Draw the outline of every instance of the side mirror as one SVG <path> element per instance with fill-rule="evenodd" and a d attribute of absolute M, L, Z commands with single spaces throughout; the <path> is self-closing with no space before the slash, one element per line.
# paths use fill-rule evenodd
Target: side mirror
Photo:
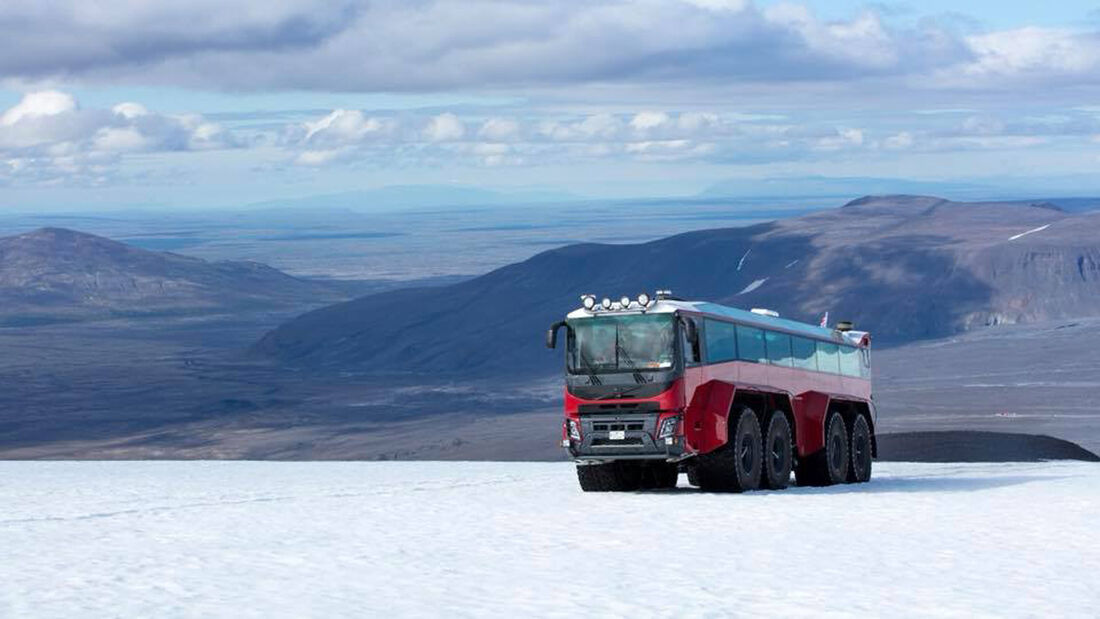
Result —
<path fill-rule="evenodd" d="M 567 325 L 564 321 L 560 321 L 553 324 L 546 333 L 546 347 L 552 349 L 556 348 L 557 333 L 560 327 Z"/>

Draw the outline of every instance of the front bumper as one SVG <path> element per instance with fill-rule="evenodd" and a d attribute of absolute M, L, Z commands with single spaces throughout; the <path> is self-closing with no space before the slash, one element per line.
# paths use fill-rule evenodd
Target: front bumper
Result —
<path fill-rule="evenodd" d="M 651 460 L 678 461 L 692 455 L 685 450 L 683 437 L 678 435 L 667 439 L 656 439 L 659 417 L 657 413 L 640 414 L 596 414 L 580 415 L 581 441 L 569 440 L 568 450 L 575 461 L 582 462 L 602 462 L 618 460 Z"/>

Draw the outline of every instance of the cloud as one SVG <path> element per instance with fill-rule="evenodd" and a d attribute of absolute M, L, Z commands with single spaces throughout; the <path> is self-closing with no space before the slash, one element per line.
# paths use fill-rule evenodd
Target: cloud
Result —
<path fill-rule="evenodd" d="M 79 181 L 90 177 L 101 178 L 112 171 L 126 154 L 205 150 L 231 148 L 239 145 L 237 138 L 221 126 L 195 114 L 173 115 L 157 114 L 134 102 L 119 103 L 110 109 L 81 109 L 71 94 L 57 91 L 39 91 L 25 94 L 20 101 L 0 115 L 0 159 L 7 162 L 7 176 L 43 180 Z"/>
<path fill-rule="evenodd" d="M 461 120 L 455 115 L 451 113 L 444 113 L 432 118 L 424 130 L 424 136 L 429 140 L 435 142 L 451 141 L 461 139 L 465 133 L 465 127 Z"/>
<path fill-rule="evenodd" d="M 567 84 L 677 84 L 822 82 L 962 72 L 976 59 L 979 74 L 1004 55 L 1013 35 L 966 37 L 930 19 L 907 28 L 888 24 L 872 9 L 847 20 L 822 20 L 806 7 L 787 3 L 760 8 L 748 0 L 612 0 L 596 3 L 548 0 L 299 0 L 223 2 L 212 0 L 172 0 L 134 5 L 130 0 L 105 0 L 101 2 L 10 0 L 0 7 L 0 78 L 25 81 L 75 79 L 114 83 L 167 84 L 220 89 L 300 89 L 372 92 L 550 88 Z M 1048 58 L 1081 69 L 1095 53 L 1087 37 L 1057 37 L 1062 50 Z"/>
<path fill-rule="evenodd" d="M 915 139 L 912 133 L 908 131 L 903 131 L 884 139 L 883 146 L 889 150 L 906 150 L 912 148 L 915 142 Z"/>
<path fill-rule="evenodd" d="M 630 120 L 630 126 L 637 131 L 642 132 L 661 127 L 670 122 L 669 116 L 663 112 L 644 111 L 637 114 Z"/>
<path fill-rule="evenodd" d="M 1074 76 L 1093 77 L 1100 64 L 1100 37 L 1095 33 L 1084 34 L 1069 30 L 1032 27 L 971 36 L 966 40 L 976 56 L 973 62 L 963 67 L 962 73 L 970 77 L 997 78 L 1027 77 L 1048 79 L 1055 76 Z"/>
<path fill-rule="evenodd" d="M 16 105 L 6 110 L 0 118 L 0 125 L 12 126 L 24 120 L 52 116 L 74 111 L 78 108 L 75 99 L 69 94 L 56 91 L 41 91 L 26 94 Z"/>
<path fill-rule="evenodd" d="M 315 121 L 307 121 L 299 127 L 301 135 L 297 138 L 302 142 L 315 146 L 322 145 L 346 145 L 360 142 L 370 136 L 377 135 L 386 131 L 390 124 L 382 119 L 366 116 L 360 111 L 356 110 L 336 109 L 326 116 Z"/>
<path fill-rule="evenodd" d="M 506 141 L 514 139 L 519 136 L 520 128 L 519 124 L 515 119 L 501 118 L 488 118 L 482 125 L 478 131 L 478 136 L 484 138 L 494 141 Z"/>

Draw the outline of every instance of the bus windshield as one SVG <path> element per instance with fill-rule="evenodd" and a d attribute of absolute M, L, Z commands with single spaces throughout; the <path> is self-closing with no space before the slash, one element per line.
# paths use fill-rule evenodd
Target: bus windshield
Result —
<path fill-rule="evenodd" d="M 674 322 L 671 314 L 654 314 L 587 318 L 571 321 L 572 335 L 569 346 L 568 357 L 570 371 L 576 373 L 599 373 L 628 372 L 671 369 L 674 364 Z"/>

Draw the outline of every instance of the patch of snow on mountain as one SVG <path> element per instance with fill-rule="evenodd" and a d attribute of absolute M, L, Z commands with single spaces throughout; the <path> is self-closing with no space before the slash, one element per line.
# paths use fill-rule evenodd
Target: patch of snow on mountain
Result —
<path fill-rule="evenodd" d="M 746 251 L 740 259 L 737 266 L 737 271 L 741 271 L 742 268 L 746 259 L 751 252 L 751 248 Z"/>
<path fill-rule="evenodd" d="M 1018 234 L 1017 234 L 1008 238 L 1009 241 L 1013 241 L 1018 239 L 1024 236 L 1043 231 L 1044 230 L 1050 227 L 1051 224 L 1047 224 Z"/>
<path fill-rule="evenodd" d="M 759 288 L 766 282 L 768 278 L 764 278 L 755 280 L 739 292 L 738 295 L 741 295 L 749 293 Z"/>
<path fill-rule="evenodd" d="M 877 464 L 871 483 L 732 495 L 702 493 L 684 486 L 668 492 L 582 494 L 569 463 L 342 462 L 0 462 L 0 617 L 76 617 L 527 616 L 923 615 L 970 616 L 1094 616 L 1100 545 L 1093 542 L 1100 505 L 1100 466 L 1085 463 L 989 464 Z"/>

